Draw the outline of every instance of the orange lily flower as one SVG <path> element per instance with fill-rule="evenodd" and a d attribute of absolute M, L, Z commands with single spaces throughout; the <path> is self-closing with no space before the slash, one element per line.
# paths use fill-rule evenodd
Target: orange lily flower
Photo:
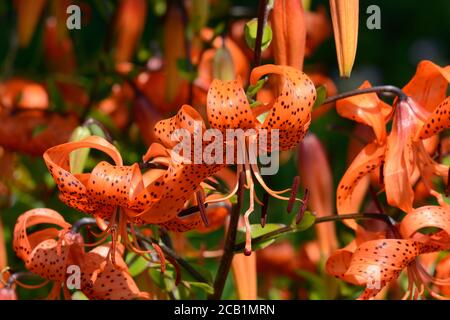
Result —
<path fill-rule="evenodd" d="M 424 61 L 419 64 L 416 74 L 403 90 L 408 97 L 405 101 L 399 101 L 394 111 L 373 94 L 367 94 L 342 100 L 337 103 L 337 110 L 343 116 L 371 126 L 374 131 L 376 139 L 362 150 L 354 160 L 341 180 L 337 192 L 337 203 L 338 213 L 351 213 L 357 210 L 352 194 L 361 179 L 378 168 L 382 167 L 387 200 L 390 205 L 395 206 L 406 212 L 412 211 L 414 194 L 412 186 L 417 179 L 421 175 L 430 193 L 433 191 L 431 178 L 436 175 L 447 179 L 448 167 L 437 163 L 431 158 L 425 147 L 424 140 L 429 138 L 446 128 L 450 125 L 444 115 L 448 112 L 449 98 L 445 98 L 448 82 L 450 78 L 450 66 L 442 68 L 429 61 Z M 392 131 L 386 134 L 386 124 L 392 111 L 393 115 Z"/>
<path fill-rule="evenodd" d="M 247 153 L 248 144 L 256 140 L 261 129 L 268 131 L 267 140 L 271 146 L 271 134 L 273 129 L 279 130 L 279 151 L 288 150 L 294 148 L 304 136 L 309 126 L 311 119 L 311 110 L 316 98 L 315 88 L 311 80 L 302 72 L 296 68 L 286 66 L 266 65 L 253 69 L 250 76 L 250 84 L 254 85 L 263 75 L 274 74 L 282 77 L 280 93 L 273 103 L 266 106 L 267 117 L 262 123 L 250 107 L 240 79 L 232 81 L 223 81 L 216 79 L 212 82 L 207 98 L 207 115 L 211 127 L 225 133 L 227 129 L 240 129 L 244 130 L 251 129 L 256 130 L 256 134 L 246 138 L 242 153 L 245 159 L 244 164 L 238 164 L 237 175 L 244 171 L 246 175 L 246 185 L 250 190 L 250 205 L 244 216 L 246 229 L 246 241 L 245 254 L 251 254 L 251 241 L 249 216 L 254 210 L 255 193 L 252 172 L 263 188 L 273 197 L 284 200 L 290 200 L 290 198 L 279 195 L 291 190 L 275 191 L 271 190 L 264 182 L 257 165 L 250 163 L 248 157 L 253 156 Z M 227 197 L 231 197 L 238 189 L 238 182 L 233 192 Z"/>
<path fill-rule="evenodd" d="M 14 235 L 13 246 L 16 253 L 25 263 L 27 269 L 47 280 L 54 281 L 54 288 L 48 298 L 57 298 L 61 289 L 61 285 L 63 285 L 65 295 L 68 296 L 68 292 L 65 281 L 67 276 L 66 273 L 68 265 L 79 265 L 84 251 L 83 244 L 83 240 L 79 234 L 70 232 L 71 225 L 65 221 L 61 215 L 50 209 L 32 209 L 21 215 L 18 219 L 14 229 Z M 28 234 L 27 229 L 40 224 L 50 224 L 62 229 L 58 229 L 54 227 L 48 228 Z"/>
<path fill-rule="evenodd" d="M 375 297 L 386 285 L 398 278 L 403 269 L 407 269 L 409 285 L 404 298 L 413 297 L 411 298 L 424 297 L 425 288 L 434 298 L 445 298 L 433 290 L 428 284 L 429 282 L 439 285 L 450 283 L 447 279 L 437 279 L 430 276 L 416 258 L 421 254 L 450 249 L 450 212 L 448 207 L 432 206 L 424 206 L 409 212 L 397 228 L 399 235 L 398 239 L 386 238 L 367 240 L 355 245 L 337 251 L 327 262 L 326 268 L 328 273 L 353 284 L 367 286 L 359 299 L 369 299 Z M 423 234 L 418 231 L 428 227 L 433 227 L 443 230 L 433 234 Z"/>
<path fill-rule="evenodd" d="M 148 298 L 148 293 L 140 292 L 127 270 L 127 266 L 122 258 L 123 250 L 116 251 L 115 261 L 118 268 L 114 268 L 111 261 L 106 258 L 110 251 L 110 244 L 100 246 L 87 253 L 84 252 L 84 244 L 81 235 L 71 230 L 71 225 L 65 221 L 61 215 L 50 209 L 34 209 L 24 213 L 19 217 L 14 230 L 14 249 L 16 253 L 25 263 L 26 268 L 40 276 L 55 283 L 49 298 L 58 298 L 62 285 L 66 299 L 70 299 L 70 294 L 66 281 L 68 276 L 67 271 L 69 266 L 74 265 L 79 267 L 81 272 L 80 289 L 89 299 L 123 299 Z M 28 234 L 27 229 L 41 224 L 51 224 L 62 229 L 52 227 Z"/>

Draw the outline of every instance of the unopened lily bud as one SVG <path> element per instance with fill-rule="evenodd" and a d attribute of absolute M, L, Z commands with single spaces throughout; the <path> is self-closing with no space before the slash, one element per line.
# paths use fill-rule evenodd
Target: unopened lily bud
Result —
<path fill-rule="evenodd" d="M 17 0 L 16 3 L 18 19 L 18 35 L 19 43 L 20 47 L 26 47 L 31 40 L 43 9 L 46 3 L 46 0 Z"/>
<path fill-rule="evenodd" d="M 288 65 L 299 69 L 303 69 L 303 62 L 305 53 L 306 35 L 306 23 L 305 16 L 301 0 L 275 0 L 270 20 L 273 31 L 273 48 L 275 63 L 279 65 Z"/>
<path fill-rule="evenodd" d="M 223 47 L 216 50 L 213 61 L 213 79 L 219 79 L 225 81 L 229 81 L 234 80 L 236 76 L 235 73 L 235 69 L 232 57 L 228 49 Z"/>
<path fill-rule="evenodd" d="M 330 0 L 330 5 L 335 41 L 338 63 L 341 77 L 350 77 L 355 59 L 357 47 L 359 14 L 359 0 Z"/>
<path fill-rule="evenodd" d="M 147 0 L 121 0 L 118 10 L 118 14 L 116 23 L 117 41 L 116 45 L 115 58 L 116 62 L 126 62 L 131 60 L 138 41 L 144 29 L 146 20 L 147 10 Z"/>
<path fill-rule="evenodd" d="M 299 162 L 298 166 L 302 183 L 310 191 L 309 200 L 309 208 L 316 213 L 318 217 L 330 215 L 334 213 L 333 196 L 334 192 L 333 187 L 333 182 L 331 171 L 324 148 L 318 139 L 315 135 L 309 134 L 302 141 L 299 146 L 299 151 L 298 156 Z M 316 228 L 322 253 L 327 256 L 332 251 L 337 248 L 337 240 L 333 224 L 318 224 Z"/>

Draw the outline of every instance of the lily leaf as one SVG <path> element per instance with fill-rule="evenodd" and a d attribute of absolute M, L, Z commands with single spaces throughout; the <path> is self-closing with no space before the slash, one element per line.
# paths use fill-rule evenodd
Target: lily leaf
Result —
<path fill-rule="evenodd" d="M 322 105 L 327 96 L 326 91 L 326 90 L 325 86 L 320 86 L 316 88 L 317 96 L 316 100 L 314 104 L 313 109 L 314 109 Z"/>

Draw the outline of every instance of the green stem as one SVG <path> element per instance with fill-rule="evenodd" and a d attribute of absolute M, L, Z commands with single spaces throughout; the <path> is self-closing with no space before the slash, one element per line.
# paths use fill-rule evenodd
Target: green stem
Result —
<path fill-rule="evenodd" d="M 340 100 L 346 98 L 359 95 L 371 93 L 375 93 L 389 95 L 393 95 L 397 96 L 401 100 L 406 100 L 407 96 L 400 88 L 390 85 L 385 85 L 381 86 L 377 86 L 368 88 L 361 89 L 357 89 L 346 92 L 333 96 L 327 98 L 323 101 L 322 105 L 323 105 Z"/>
<path fill-rule="evenodd" d="M 214 292 L 207 298 L 210 300 L 217 300 L 221 299 L 226 280 L 229 272 L 234 254 L 234 251 L 240 213 L 242 206 L 244 193 L 244 187 L 245 173 L 241 172 L 239 179 L 239 188 L 237 192 L 238 200 L 237 198 L 237 203 L 233 205 L 232 211 L 230 217 L 226 239 L 224 247 L 224 251 L 219 266 L 214 283 Z"/>
<path fill-rule="evenodd" d="M 341 221 L 350 219 L 354 220 L 367 219 L 377 219 L 383 221 L 390 226 L 393 226 L 393 222 L 390 217 L 384 214 L 376 213 L 357 213 L 354 214 L 333 215 L 322 217 L 317 218 L 314 223 L 315 224 L 326 222 Z M 253 239 L 252 240 L 252 246 L 256 246 L 257 244 L 265 242 L 275 237 L 295 231 L 295 226 L 285 226 L 267 233 Z M 241 242 L 234 246 L 234 251 L 239 252 L 243 250 L 245 246 L 245 242 Z"/>

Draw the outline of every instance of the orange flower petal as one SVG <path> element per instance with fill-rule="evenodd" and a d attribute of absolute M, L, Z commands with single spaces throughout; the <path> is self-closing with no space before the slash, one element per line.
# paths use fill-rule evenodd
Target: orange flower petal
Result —
<path fill-rule="evenodd" d="M 371 93 L 367 94 L 359 95 L 337 101 L 336 106 L 337 113 L 343 117 L 368 125 L 373 129 L 379 143 L 380 143 L 386 139 L 386 121 L 392 110 L 390 106 L 379 99 L 376 93 Z M 371 84 L 366 80 L 359 88 L 360 89 L 372 88 Z"/>
<path fill-rule="evenodd" d="M 15 252 L 25 262 L 26 268 L 46 279 L 57 281 L 64 281 L 66 274 L 66 267 L 68 263 L 71 242 L 58 239 L 61 230 L 50 228 L 35 232 L 28 237 L 27 228 L 40 224 L 53 224 L 67 230 L 70 226 L 59 213 L 50 209 L 34 209 L 26 212 L 19 217 L 14 230 L 14 239 L 13 243 Z M 83 241 L 78 238 L 72 240 Z"/>
<path fill-rule="evenodd" d="M 444 208 L 439 206 L 424 206 L 414 210 L 406 215 L 403 219 L 400 226 L 400 231 L 403 237 L 408 238 L 412 237 L 415 233 L 424 228 L 435 227 L 443 230 L 450 235 L 450 212 Z"/>
<path fill-rule="evenodd" d="M 384 145 L 379 145 L 374 142 L 367 145 L 356 157 L 340 181 L 337 191 L 337 210 L 339 214 L 354 213 L 359 210 L 360 202 L 360 197 L 353 198 L 352 195 L 356 187 L 362 178 L 380 166 L 383 159 L 384 159 L 385 147 Z M 356 222 L 352 220 L 346 220 L 343 222 L 353 229 L 356 229 Z"/>
<path fill-rule="evenodd" d="M 312 108 L 316 99 L 316 91 L 313 83 L 306 74 L 299 70 L 288 66 L 265 65 L 253 69 L 250 78 L 250 82 L 253 86 L 262 76 L 269 74 L 275 74 L 281 77 L 281 88 L 280 92 L 261 127 L 261 129 L 279 129 L 280 147 L 281 150 L 289 150 L 296 146 L 304 136 L 310 124 Z"/>
<path fill-rule="evenodd" d="M 235 129 L 240 128 L 244 130 L 254 128 L 256 124 L 256 120 L 252 112 L 243 88 L 241 78 L 233 81 L 223 81 L 216 79 L 212 82 L 207 95 L 207 117 L 212 128 L 218 129 L 224 132 L 227 129 Z"/>
<path fill-rule="evenodd" d="M 410 181 L 413 177 L 414 167 L 414 158 L 412 140 L 415 127 L 416 119 L 413 113 L 406 103 L 399 102 L 393 121 L 393 127 L 387 141 L 384 170 L 384 181 L 387 200 L 390 205 L 397 207 L 406 212 L 410 212 L 412 209 L 414 194 Z"/>
<path fill-rule="evenodd" d="M 444 68 L 440 67 L 428 60 L 425 60 L 420 62 L 417 68 L 416 73 L 407 85 L 403 87 L 403 91 L 420 105 L 430 112 L 433 112 L 436 107 L 440 103 L 445 99 L 449 81 L 450 83 L 450 65 Z"/>
<path fill-rule="evenodd" d="M 367 299 L 375 296 L 385 286 L 393 280 L 397 279 L 400 274 L 419 254 L 423 253 L 430 252 L 422 243 L 414 240 L 394 239 L 384 239 L 380 240 L 373 240 L 362 243 L 355 251 L 352 257 L 349 268 L 345 274 L 346 278 L 353 278 L 355 283 L 368 286 L 359 299 Z"/>
<path fill-rule="evenodd" d="M 107 259 L 107 255 L 111 248 L 111 243 L 94 248 L 86 254 L 83 261 L 82 266 L 83 273 L 81 281 L 81 290 L 89 299 L 100 300 L 120 300 L 143 299 L 148 299 L 149 295 L 145 292 L 141 292 L 128 271 L 128 267 L 122 257 L 123 253 L 123 246 L 117 245 L 115 257 L 117 268 L 112 264 L 111 259 Z"/>
<path fill-rule="evenodd" d="M 450 97 L 448 97 L 438 105 L 419 131 L 417 135 L 419 139 L 426 139 L 436 135 L 446 129 L 450 128 Z"/>

